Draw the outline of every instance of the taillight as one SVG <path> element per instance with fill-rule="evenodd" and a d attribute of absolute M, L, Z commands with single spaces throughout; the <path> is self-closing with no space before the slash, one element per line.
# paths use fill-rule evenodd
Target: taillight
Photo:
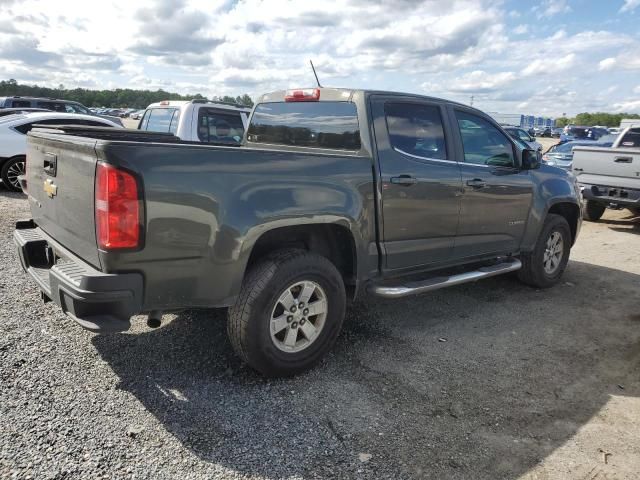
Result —
<path fill-rule="evenodd" d="M 126 171 L 104 163 L 98 163 L 96 172 L 95 191 L 95 209 L 97 241 L 99 249 L 110 250 L 138 248 L 140 240 L 140 213 L 138 185 L 135 177 Z"/>
<path fill-rule="evenodd" d="M 318 101 L 320 98 L 320 88 L 314 88 L 312 89 L 307 89 L 287 90 L 285 97 L 285 102 L 295 102 Z"/>

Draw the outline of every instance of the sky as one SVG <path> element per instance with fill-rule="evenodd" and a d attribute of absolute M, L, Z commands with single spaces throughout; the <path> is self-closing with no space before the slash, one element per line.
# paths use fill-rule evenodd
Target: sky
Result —
<path fill-rule="evenodd" d="M 314 86 L 315 81 L 308 62 L 312 58 L 323 86 L 392 90 L 429 95 L 470 103 L 486 112 L 519 113 L 550 116 L 573 115 L 583 111 L 640 112 L 640 0 L 425 0 L 289 0 L 145 0 L 59 1 L 0 0 L 0 79 L 14 78 L 21 83 L 69 87 L 158 89 L 209 96 L 248 94 L 255 98 L 262 93 L 286 88 Z"/>

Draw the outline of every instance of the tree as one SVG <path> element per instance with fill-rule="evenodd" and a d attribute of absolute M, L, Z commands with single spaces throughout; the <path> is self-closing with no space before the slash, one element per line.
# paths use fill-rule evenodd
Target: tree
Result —
<path fill-rule="evenodd" d="M 76 101 L 90 107 L 113 107 L 146 108 L 149 104 L 165 100 L 179 100 L 204 99 L 205 97 L 200 93 L 184 95 L 165 91 L 160 89 L 156 91 L 127 89 L 99 90 L 92 90 L 81 88 L 67 89 L 61 84 L 56 88 L 41 87 L 37 85 L 21 85 L 14 79 L 0 81 L 0 96 L 12 96 L 16 95 L 27 96 L 61 98 Z M 225 96 L 220 100 L 252 106 L 253 103 L 249 95 L 245 94 L 237 97 Z"/>

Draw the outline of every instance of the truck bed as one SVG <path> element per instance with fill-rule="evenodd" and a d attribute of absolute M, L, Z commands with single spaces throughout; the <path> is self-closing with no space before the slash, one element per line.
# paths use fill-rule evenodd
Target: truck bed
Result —
<path fill-rule="evenodd" d="M 143 311 L 171 308 L 228 306 L 234 299 L 240 286 L 252 245 L 264 231 L 293 224 L 333 223 L 348 225 L 358 235 L 359 251 L 370 252 L 370 257 L 358 267 L 376 269 L 374 183 L 371 158 L 347 153 L 308 152 L 215 145 L 181 141 L 172 135 L 145 132 L 73 126 L 34 129 L 29 133 L 27 159 L 27 181 L 29 202 L 35 225 L 62 247 L 95 269 L 104 273 L 137 272 L 145 278 Z M 140 182 L 141 222 L 143 226 L 142 245 L 134 251 L 104 252 L 97 247 L 94 190 L 97 162 L 105 163 L 132 173 Z"/>

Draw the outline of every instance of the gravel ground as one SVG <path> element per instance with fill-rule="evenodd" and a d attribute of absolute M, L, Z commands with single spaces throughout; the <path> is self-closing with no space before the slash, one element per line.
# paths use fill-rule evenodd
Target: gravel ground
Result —
<path fill-rule="evenodd" d="M 403 300 L 360 299 L 349 311 L 345 329 L 334 351 L 314 371 L 288 381 L 267 381 L 245 368 L 233 354 L 225 335 L 224 312 L 193 311 L 167 317 L 162 328 L 151 331 L 140 318 L 130 333 L 99 337 L 77 327 L 52 304 L 42 305 L 35 285 L 22 273 L 11 242 L 14 221 L 29 216 L 24 196 L 0 191 L 0 478 L 70 479 L 99 478 L 201 479 L 350 478 L 363 479 L 476 478 L 575 479 L 636 478 L 640 468 L 640 226 L 624 212 L 608 212 L 600 224 L 585 224 L 562 285 L 543 292 L 519 284 L 512 276 L 500 277 Z"/>

